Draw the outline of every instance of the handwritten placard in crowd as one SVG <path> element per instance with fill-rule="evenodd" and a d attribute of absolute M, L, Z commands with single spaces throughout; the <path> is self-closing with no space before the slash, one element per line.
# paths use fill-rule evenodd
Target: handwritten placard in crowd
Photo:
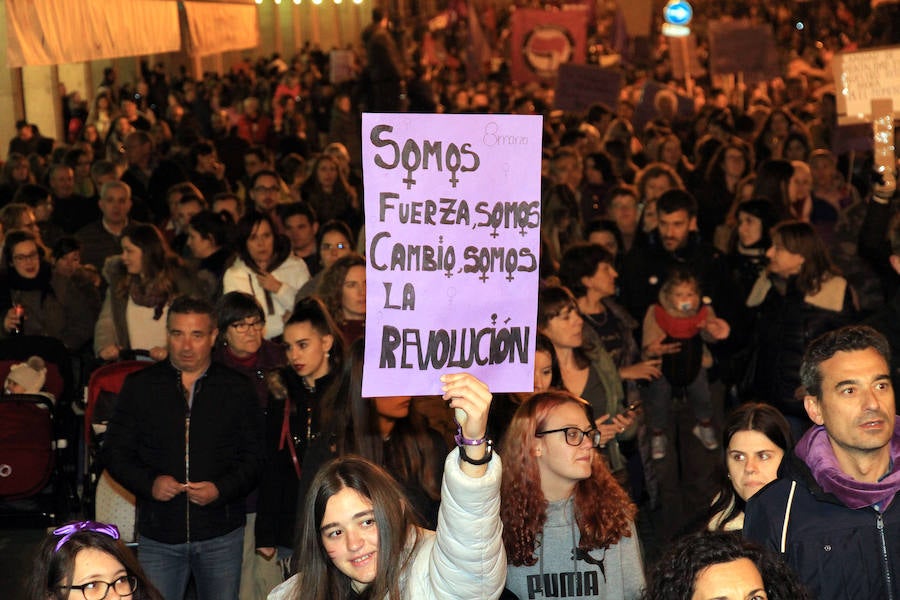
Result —
<path fill-rule="evenodd" d="M 542 123 L 539 116 L 495 115 L 363 114 L 362 130 L 366 225 L 367 295 L 366 339 L 363 396 L 440 394 L 439 374 L 467 371 L 488 383 L 493 392 L 531 391 L 533 380 L 532 357 L 535 343 L 540 235 L 540 174 Z"/>
<path fill-rule="evenodd" d="M 753 23 L 748 20 L 729 20 L 709 21 L 708 28 L 710 51 L 709 67 L 712 75 L 741 73 L 746 84 L 769 80 L 780 75 L 778 52 L 771 25 Z"/>
<path fill-rule="evenodd" d="M 857 52 L 836 54 L 832 62 L 837 90 L 836 98 L 839 125 L 870 123 L 874 120 L 871 104 L 873 100 L 892 100 L 894 117 L 900 117 L 900 72 L 896 69 L 900 61 L 900 47 L 895 46 Z"/>
<path fill-rule="evenodd" d="M 617 71 L 610 69 L 603 69 L 595 65 L 559 64 L 555 101 L 556 108 L 567 111 L 576 112 L 586 111 L 591 105 L 597 102 L 601 102 L 611 107 L 616 106 L 622 84 L 622 75 Z"/>

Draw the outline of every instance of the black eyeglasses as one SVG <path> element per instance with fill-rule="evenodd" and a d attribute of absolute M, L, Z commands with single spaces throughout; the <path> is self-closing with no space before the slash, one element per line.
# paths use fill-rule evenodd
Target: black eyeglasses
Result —
<path fill-rule="evenodd" d="M 251 327 L 256 331 L 264 330 L 265 324 L 263 321 L 258 320 L 250 322 L 244 321 L 235 322 L 230 325 L 239 333 L 246 333 Z"/>
<path fill-rule="evenodd" d="M 251 191 L 258 194 L 271 193 L 273 194 L 281 192 L 281 188 L 277 186 L 254 186 Z"/>
<path fill-rule="evenodd" d="M 568 445 L 577 447 L 581 445 L 585 436 L 589 436 L 591 442 L 593 447 L 597 447 L 600 445 L 601 435 L 599 431 L 595 428 L 583 431 L 576 427 L 567 427 L 563 428 L 543 431 L 534 433 L 536 437 L 542 437 L 548 434 L 562 432 L 565 434 L 565 440 Z"/>
<path fill-rule="evenodd" d="M 80 590 L 86 600 L 104 600 L 107 596 L 110 588 L 114 589 L 119 596 L 130 596 L 135 592 L 138 586 L 138 581 L 136 577 L 131 575 L 125 575 L 117 579 L 113 582 L 95 581 L 91 581 L 81 585 L 64 586 L 60 586 L 60 589 L 72 590 L 75 589 Z"/>

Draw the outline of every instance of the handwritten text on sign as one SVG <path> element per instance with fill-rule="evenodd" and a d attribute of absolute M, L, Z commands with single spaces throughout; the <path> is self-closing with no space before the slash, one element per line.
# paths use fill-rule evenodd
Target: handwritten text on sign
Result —
<path fill-rule="evenodd" d="M 837 102 L 839 124 L 870 123 L 878 117 L 871 112 L 871 101 L 892 99 L 894 117 L 900 116 L 900 75 L 897 71 L 896 66 L 900 60 L 900 46 L 895 46 L 863 51 L 837 54 L 833 63 L 833 68 L 838 91 Z"/>
<path fill-rule="evenodd" d="M 531 391 L 533 380 L 531 357 L 534 349 L 540 237 L 540 178 L 541 118 L 532 116 L 476 115 L 363 114 L 363 162 L 365 193 L 367 276 L 367 322 L 363 395 L 368 396 L 440 394 L 439 374 L 466 370 L 488 383 L 493 392 Z"/>

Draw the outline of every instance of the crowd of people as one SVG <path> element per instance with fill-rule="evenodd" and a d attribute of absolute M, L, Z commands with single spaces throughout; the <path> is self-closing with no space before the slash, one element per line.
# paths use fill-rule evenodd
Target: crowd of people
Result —
<path fill-rule="evenodd" d="M 68 139 L 54 143 L 22 120 L 0 173 L 0 337 L 48 335 L 64 343 L 82 380 L 100 364 L 138 356 L 150 365 L 127 378 L 109 422 L 101 463 L 137 499 L 138 561 L 121 542 L 117 527 L 87 520 L 69 523 L 47 534 L 31 574 L 28 598 L 184 598 L 189 586 L 198 599 L 392 598 L 886 598 L 900 596 L 900 511 L 892 503 L 900 485 L 900 436 L 892 384 L 900 378 L 900 220 L 895 190 L 874 174 L 872 151 L 848 151 L 837 124 L 830 61 L 838 51 L 896 41 L 888 26 L 900 2 L 822 2 L 793 15 L 776 2 L 733 2 L 716 9 L 772 26 L 783 53 L 784 77 L 748 86 L 719 87 L 707 75 L 694 80 L 689 112 L 677 109 L 689 92 L 673 79 L 666 41 L 659 40 L 649 69 L 636 68 L 614 33 L 615 11 L 599 5 L 591 32 L 593 58 L 619 48 L 625 84 L 614 107 L 597 102 L 580 113 L 555 110 L 552 87 L 514 84 L 501 62 L 479 81 L 467 79 L 465 9 L 456 7 L 446 28 L 394 27 L 378 8 L 363 35 L 359 73 L 341 84 L 328 81 L 328 54 L 307 47 L 288 64 L 277 55 L 196 81 L 145 64 L 137 82 L 120 84 L 110 69 L 89 107 L 66 105 Z M 362 110 L 543 114 L 540 275 L 533 394 L 494 394 L 471 374 L 442 374 L 443 400 L 404 396 L 368 398 L 361 393 L 367 304 L 360 114 Z M 5 393 L 39 393 L 44 379 L 40 360 L 14 366 Z M 509 13 L 480 15 L 497 53 L 508 37 Z"/>

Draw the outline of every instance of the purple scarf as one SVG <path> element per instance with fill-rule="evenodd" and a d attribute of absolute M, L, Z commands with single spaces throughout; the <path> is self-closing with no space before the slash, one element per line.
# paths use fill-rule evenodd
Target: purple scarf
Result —
<path fill-rule="evenodd" d="M 825 492 L 832 494 L 848 508 L 857 509 L 880 504 L 882 512 L 887 509 L 900 487 L 900 417 L 895 417 L 894 432 L 890 442 L 890 452 L 893 471 L 875 483 L 860 482 L 848 476 L 841 470 L 826 432 L 824 426 L 813 426 L 800 440 L 795 449 L 796 455 L 808 465 L 815 480 Z"/>

